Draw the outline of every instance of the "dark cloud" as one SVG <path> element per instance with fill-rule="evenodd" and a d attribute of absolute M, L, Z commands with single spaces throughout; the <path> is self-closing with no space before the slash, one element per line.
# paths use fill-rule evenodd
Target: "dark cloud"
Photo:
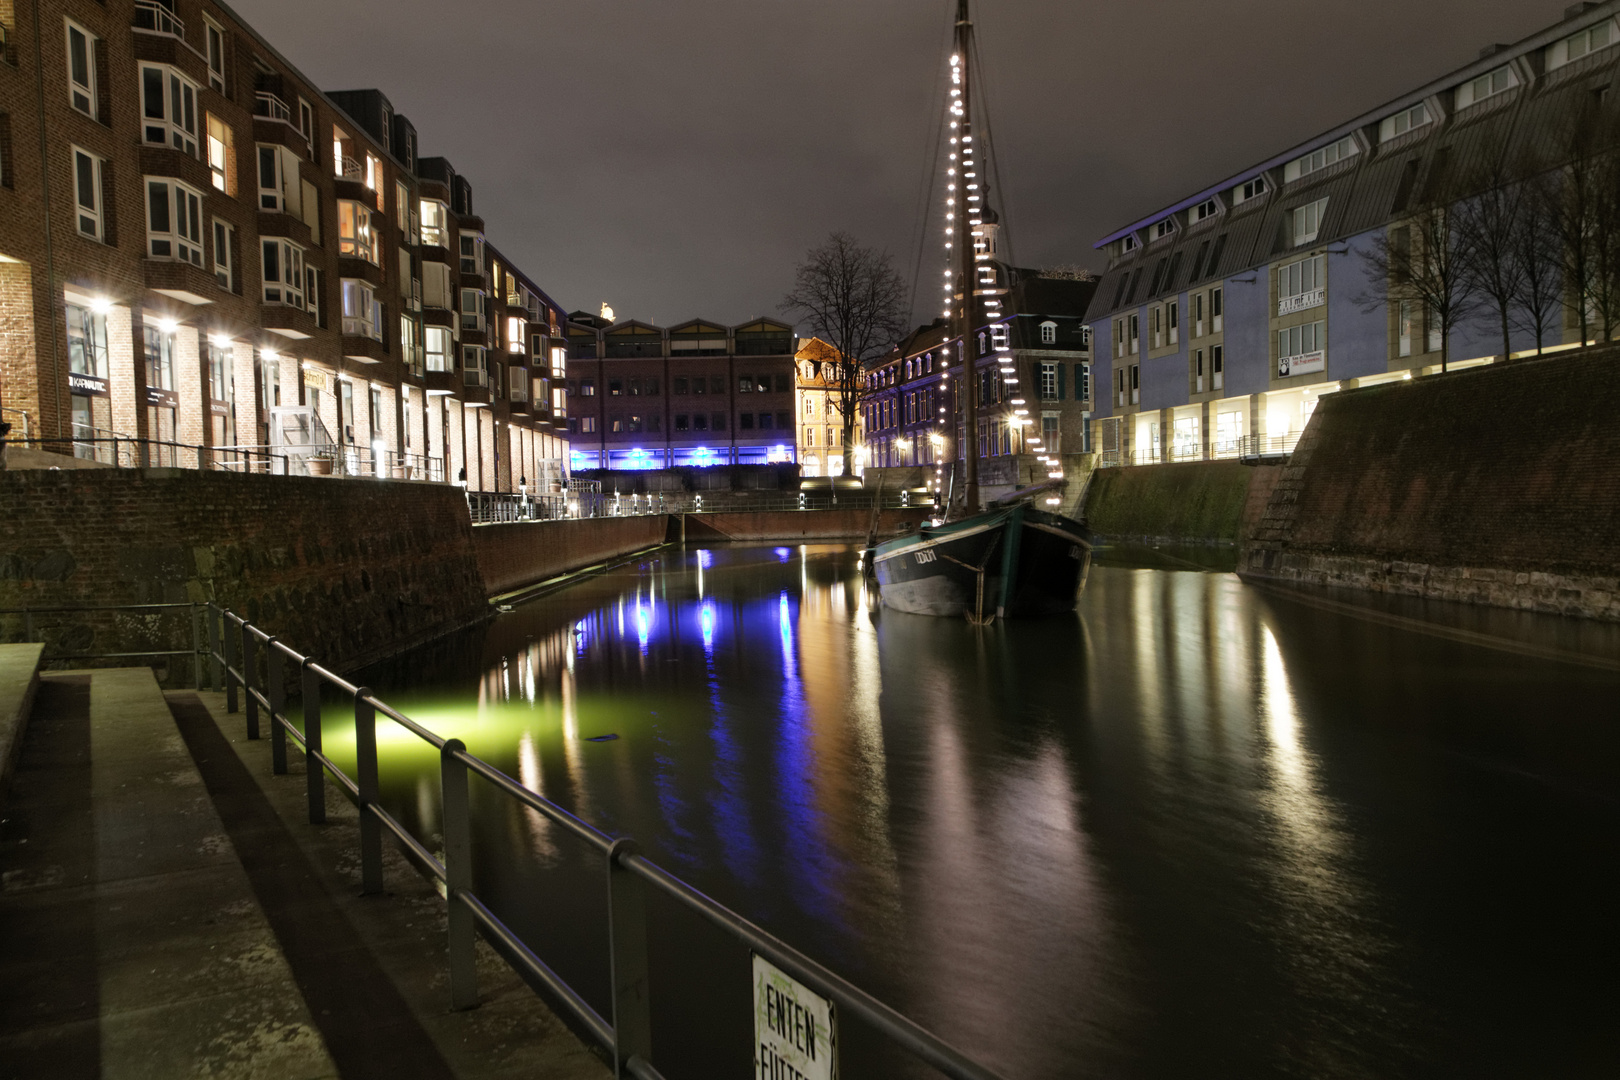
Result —
<path fill-rule="evenodd" d="M 327 90 L 378 86 L 417 125 L 424 154 L 446 156 L 471 180 L 492 239 L 570 308 L 611 302 L 619 314 L 672 322 L 699 314 L 730 322 L 773 311 L 804 251 L 835 228 L 892 251 L 909 277 L 925 226 L 924 293 L 937 283 L 939 208 L 919 206 L 942 105 L 941 74 L 956 0 L 478 0 L 332 4 L 329 0 L 236 0 L 235 8 L 296 65 Z M 1490 41 L 1514 41 L 1558 19 L 1561 5 L 1520 0 L 1137 0 L 1129 5 L 1046 0 L 999 0 L 974 4 L 1004 190 L 1001 195 L 1018 261 L 1029 265 L 1096 264 L 1092 243 L 1118 226 L 1469 61 Z"/>

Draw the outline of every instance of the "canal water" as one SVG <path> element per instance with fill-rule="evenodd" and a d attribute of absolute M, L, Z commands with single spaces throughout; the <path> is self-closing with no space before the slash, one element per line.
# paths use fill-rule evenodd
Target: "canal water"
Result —
<path fill-rule="evenodd" d="M 1620 842 L 1620 638 L 1615 627 L 1414 601 L 1246 587 L 1207 552 L 1110 551 L 1094 570 L 1076 616 L 979 627 L 876 608 L 851 547 L 685 546 L 588 579 L 364 676 L 380 696 L 610 833 L 635 835 L 654 861 L 862 985 L 1008 1077 L 1620 1076 L 1620 927 L 1615 890 Z M 478 889 L 533 948 L 609 1017 L 601 863 L 553 827 L 474 782 Z M 669 903 L 652 904 L 655 1055 L 671 1080 L 751 1075 L 749 954 Z M 383 798 L 422 836 L 439 829 L 437 758 L 383 725 Z M 927 1075 L 884 1053 L 879 1039 L 847 1018 L 840 1032 L 845 1078 Z"/>

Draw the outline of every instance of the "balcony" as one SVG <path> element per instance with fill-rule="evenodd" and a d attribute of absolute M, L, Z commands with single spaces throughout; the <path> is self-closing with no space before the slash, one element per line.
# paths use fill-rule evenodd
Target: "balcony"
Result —
<path fill-rule="evenodd" d="M 259 91 L 255 93 L 254 116 L 290 124 L 292 123 L 292 116 L 289 106 L 276 94 L 266 91 Z"/>
<path fill-rule="evenodd" d="M 167 8 L 150 0 L 136 0 L 133 27 L 137 29 L 170 36 L 183 40 L 185 36 L 184 23 Z"/>
<path fill-rule="evenodd" d="M 462 368 L 462 382 L 464 386 L 487 389 L 489 385 L 489 376 L 487 370 L 471 368 Z"/>

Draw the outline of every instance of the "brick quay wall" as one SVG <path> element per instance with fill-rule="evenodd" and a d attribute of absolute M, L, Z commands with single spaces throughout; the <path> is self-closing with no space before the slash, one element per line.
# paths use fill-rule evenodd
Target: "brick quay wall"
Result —
<path fill-rule="evenodd" d="M 1229 461 L 1160 464 L 1097 470 L 1085 495 L 1085 515 L 1088 526 L 1101 540 L 1164 541 L 1194 544 L 1235 545 L 1241 542 L 1263 509 L 1280 470 L 1272 466 L 1252 467 Z"/>
<path fill-rule="evenodd" d="M 169 470 L 25 470 L 0 471 L 0 608 L 216 601 L 229 606 L 298 649 L 340 669 L 350 669 L 475 622 L 489 611 L 465 501 L 459 490 L 440 485 Z M 135 615 L 42 614 L 33 616 L 36 641 L 43 637 L 57 654 L 190 646 L 185 613 Z M 23 618 L 0 614 L 0 640 L 21 640 Z"/>
<path fill-rule="evenodd" d="M 1606 346 L 1323 396 L 1240 554 L 1239 574 L 1247 579 L 1336 586 L 1620 621 L 1620 347 Z"/>
<path fill-rule="evenodd" d="M 486 594 L 493 596 L 511 592 L 574 570 L 617 558 L 665 543 L 670 519 L 665 515 L 635 516 L 504 523 L 477 526 L 471 530 L 471 540 Z"/>

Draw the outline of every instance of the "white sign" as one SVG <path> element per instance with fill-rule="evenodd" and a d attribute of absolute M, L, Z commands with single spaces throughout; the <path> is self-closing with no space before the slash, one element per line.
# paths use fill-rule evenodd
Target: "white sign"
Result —
<path fill-rule="evenodd" d="M 1325 367 L 1325 351 L 1318 351 L 1307 354 L 1278 358 L 1278 377 L 1282 378 L 1323 371 Z"/>
<path fill-rule="evenodd" d="M 752 954 L 755 1021 L 755 1080 L 837 1080 L 836 1009 L 831 1001 L 815 993 L 757 954 Z"/>
<path fill-rule="evenodd" d="M 1325 289 L 1316 289 L 1303 293 L 1281 298 L 1278 303 L 1278 316 L 1321 306 L 1325 303 Z"/>

